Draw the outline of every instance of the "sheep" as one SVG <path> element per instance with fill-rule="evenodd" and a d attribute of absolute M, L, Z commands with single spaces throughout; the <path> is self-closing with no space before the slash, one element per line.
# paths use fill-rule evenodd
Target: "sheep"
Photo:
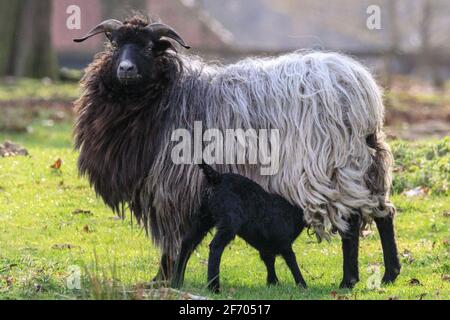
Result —
<path fill-rule="evenodd" d="M 199 211 L 183 239 L 172 282 L 173 288 L 182 286 L 186 266 L 190 256 L 206 235 L 215 226 L 217 231 L 210 245 L 210 249 L 208 265 L 208 286 L 211 291 L 218 293 L 220 289 L 219 273 L 221 256 L 226 246 L 238 235 L 259 251 L 261 258 L 267 267 L 267 285 L 273 285 L 278 283 L 274 265 L 276 256 L 281 254 L 289 267 L 297 285 L 306 288 L 307 286 L 298 266 L 292 244 L 306 226 L 303 217 L 303 211 L 280 196 L 267 193 L 261 186 L 249 179 L 237 174 L 220 174 L 204 162 L 200 166 L 207 180 Z"/>
<path fill-rule="evenodd" d="M 394 282 L 400 271 L 393 221 L 395 208 L 389 199 L 391 178 L 392 156 L 384 137 L 383 128 L 384 109 L 381 92 L 369 71 L 353 59 L 337 53 L 298 51 L 272 58 L 248 58 L 230 65 L 207 63 L 197 57 L 177 51 L 182 47 L 189 48 L 176 31 L 161 23 L 150 23 L 139 16 L 124 21 L 106 20 L 95 27 L 84 37 L 74 41 L 81 42 L 97 34 L 105 34 L 109 40 L 104 49 L 87 68 L 81 83 L 82 94 L 75 104 L 77 118 L 74 129 L 75 147 L 79 151 L 78 168 L 81 175 L 87 175 L 96 192 L 110 208 L 123 215 L 127 207 L 150 234 L 155 244 L 163 249 L 157 280 L 170 280 L 174 263 L 193 213 L 198 211 L 204 178 L 194 163 L 173 164 L 171 153 L 177 143 L 171 139 L 174 130 L 182 128 L 192 133 L 195 121 L 201 121 L 205 128 L 215 128 L 223 132 L 227 129 L 278 129 L 280 136 L 279 146 L 280 168 L 274 175 L 259 175 L 259 165 L 218 163 L 216 169 L 221 173 L 234 172 L 254 180 L 268 192 L 282 196 L 294 205 L 303 209 L 305 222 L 316 234 L 319 240 L 328 238 L 337 232 L 341 235 L 344 261 L 342 287 L 352 287 L 358 280 L 358 231 L 374 219 L 381 237 L 385 266 L 384 283 Z"/>

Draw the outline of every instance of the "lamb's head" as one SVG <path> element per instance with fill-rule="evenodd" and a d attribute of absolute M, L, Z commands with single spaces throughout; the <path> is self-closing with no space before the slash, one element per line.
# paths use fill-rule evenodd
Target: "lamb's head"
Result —
<path fill-rule="evenodd" d="M 163 70 L 162 65 L 165 58 L 177 51 L 169 39 L 173 40 L 185 48 L 189 48 L 181 37 L 170 27 L 161 23 L 154 23 L 150 24 L 142 18 L 134 17 L 123 22 L 112 19 L 104 21 L 95 27 L 87 34 L 82 38 L 73 40 L 76 42 L 82 42 L 98 34 L 105 34 L 109 41 L 107 44 L 105 53 L 102 57 L 103 68 L 103 73 L 108 74 L 108 81 L 112 82 L 115 88 L 117 85 L 124 89 L 132 91 L 134 89 L 145 87 L 145 84 L 159 79 Z M 105 73 L 104 68 L 108 68 Z"/>

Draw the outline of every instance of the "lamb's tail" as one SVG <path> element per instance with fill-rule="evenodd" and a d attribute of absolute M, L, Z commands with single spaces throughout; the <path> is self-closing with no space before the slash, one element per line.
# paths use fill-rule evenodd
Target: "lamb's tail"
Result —
<path fill-rule="evenodd" d="M 221 174 L 213 169 L 212 167 L 207 164 L 203 161 L 201 165 L 200 163 L 199 166 L 202 170 L 205 176 L 208 183 L 214 185 L 220 183 L 221 179 Z"/>

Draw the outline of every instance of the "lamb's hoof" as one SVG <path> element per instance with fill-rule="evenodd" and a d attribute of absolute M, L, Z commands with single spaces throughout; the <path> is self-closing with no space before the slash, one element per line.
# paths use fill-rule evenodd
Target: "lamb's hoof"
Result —
<path fill-rule="evenodd" d="M 302 289 L 307 289 L 308 287 L 306 283 L 299 283 L 296 285 Z"/>
<path fill-rule="evenodd" d="M 277 279 L 272 279 L 267 281 L 267 286 L 275 286 L 279 284 L 279 280 Z"/>
<path fill-rule="evenodd" d="M 390 272 L 386 272 L 384 275 L 382 279 L 382 284 L 389 284 L 394 283 L 400 273 L 400 269 L 396 269 L 396 270 Z"/>
<path fill-rule="evenodd" d="M 344 289 L 353 289 L 355 285 L 359 282 L 359 279 L 357 278 L 352 278 L 348 279 L 343 279 L 339 287 L 339 288 Z"/>

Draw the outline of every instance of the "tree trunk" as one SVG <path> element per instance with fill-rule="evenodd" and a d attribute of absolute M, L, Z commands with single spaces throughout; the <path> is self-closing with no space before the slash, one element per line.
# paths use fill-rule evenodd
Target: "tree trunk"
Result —
<path fill-rule="evenodd" d="M 52 0 L 21 0 L 12 2 L 5 0 L 0 0 L 0 21 L 5 24 L 9 24 L 7 33 L 1 33 L 7 35 L 7 41 L 2 40 L 2 47 L 6 49 L 0 57 L 0 66 L 4 66 L 0 75 L 7 75 L 19 77 L 24 77 L 39 78 L 48 77 L 55 79 L 57 75 L 57 68 L 56 57 L 53 50 L 51 40 L 51 24 L 52 4 Z M 2 10 L 6 7 L 6 11 Z"/>
<path fill-rule="evenodd" d="M 0 0 L 0 29 L 2 30 L 0 40 L 0 77 L 7 75 L 12 75 L 13 70 L 12 66 L 11 61 L 14 56 L 14 52 L 15 42 L 17 39 L 17 33 L 19 26 L 20 9 L 22 5 L 23 1 L 22 0 L 12 1 L 4 0 Z"/>
<path fill-rule="evenodd" d="M 102 7 L 103 17 L 106 19 L 113 18 L 121 20 L 131 15 L 135 12 L 141 13 L 142 14 L 147 15 L 147 0 L 102 0 Z"/>
<path fill-rule="evenodd" d="M 388 20 L 389 18 L 388 46 L 387 51 L 384 56 L 385 72 L 385 87 L 387 90 L 391 90 L 393 84 L 394 66 L 397 54 L 398 54 L 400 37 L 399 30 L 397 22 L 398 14 L 397 15 L 398 1 L 396 0 L 389 0 L 388 3 Z"/>

